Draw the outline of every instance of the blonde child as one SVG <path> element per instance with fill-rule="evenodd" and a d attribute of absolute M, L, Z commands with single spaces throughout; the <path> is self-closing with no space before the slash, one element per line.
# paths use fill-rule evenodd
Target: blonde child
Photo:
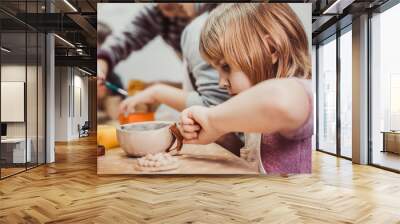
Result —
<path fill-rule="evenodd" d="M 261 170 L 267 173 L 311 173 L 311 139 L 313 131 L 313 116 L 311 82 L 311 68 L 307 37 L 300 21 L 288 4 L 242 3 L 230 3 L 218 6 L 211 14 L 202 31 L 200 45 L 201 54 L 212 66 L 218 70 L 220 77 L 220 86 L 226 88 L 233 97 L 229 100 L 212 108 L 197 106 L 191 107 L 183 111 L 181 115 L 180 128 L 187 144 L 207 144 L 213 142 L 220 136 L 228 132 L 255 132 L 262 133 L 260 153 L 261 163 Z"/>

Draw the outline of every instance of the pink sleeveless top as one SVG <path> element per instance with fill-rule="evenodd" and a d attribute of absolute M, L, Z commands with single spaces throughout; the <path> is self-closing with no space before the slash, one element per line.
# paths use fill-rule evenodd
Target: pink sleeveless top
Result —
<path fill-rule="evenodd" d="M 296 78 L 305 88 L 309 97 L 309 115 L 305 123 L 291 134 L 290 137 L 280 135 L 279 133 L 271 134 L 262 134 L 261 141 L 260 153 L 262 166 L 267 174 L 290 174 L 311 173 L 311 154 L 312 146 L 313 124 L 313 98 L 311 80 L 300 79 Z"/>

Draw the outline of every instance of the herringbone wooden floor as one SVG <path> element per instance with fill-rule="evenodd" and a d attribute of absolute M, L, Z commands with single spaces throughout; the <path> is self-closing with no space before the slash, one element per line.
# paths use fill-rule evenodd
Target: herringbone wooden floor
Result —
<path fill-rule="evenodd" d="M 384 171 L 373 167 L 353 165 L 348 161 L 317 152 L 313 156 L 313 174 L 286 177 L 272 176 L 263 177 L 239 176 L 116 176 L 100 177 L 96 175 L 96 161 L 95 138 L 86 138 L 81 141 L 57 146 L 57 163 L 40 167 L 7 179 L 0 181 L 0 223 L 155 223 L 374 223 L 400 223 L 400 175 Z"/>

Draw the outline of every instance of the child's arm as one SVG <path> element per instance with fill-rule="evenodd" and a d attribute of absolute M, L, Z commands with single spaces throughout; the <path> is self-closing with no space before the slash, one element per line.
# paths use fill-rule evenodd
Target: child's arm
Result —
<path fill-rule="evenodd" d="M 189 108 L 182 113 L 181 118 L 183 133 L 186 139 L 198 139 L 186 143 L 202 143 L 204 144 L 212 142 L 221 135 L 230 132 L 248 132 L 271 133 L 279 132 L 283 134 L 288 133 L 297 129 L 305 122 L 309 115 L 309 101 L 307 93 L 301 83 L 294 79 L 277 79 L 265 81 L 234 97 L 224 103 L 209 109 L 205 108 L 195 107 Z M 202 129 L 198 134 L 191 133 L 193 121 L 199 124 Z"/>
<path fill-rule="evenodd" d="M 129 97 L 123 101 L 120 105 L 120 111 L 122 114 L 126 112 L 134 112 L 134 109 L 137 104 L 144 103 L 148 104 L 157 103 L 165 104 L 181 112 L 185 107 L 186 103 L 186 99 L 188 94 L 186 91 L 170 86 L 163 84 L 156 84 L 140 92 L 133 96 Z"/>

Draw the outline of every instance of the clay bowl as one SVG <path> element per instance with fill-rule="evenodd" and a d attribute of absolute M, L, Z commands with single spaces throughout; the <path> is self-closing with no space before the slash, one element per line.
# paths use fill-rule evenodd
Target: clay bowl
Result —
<path fill-rule="evenodd" d="M 147 122 L 140 122 L 122 125 L 117 129 L 117 137 L 121 147 L 126 153 L 128 156 L 139 157 L 143 156 L 150 153 L 153 154 L 165 151 L 171 144 L 173 140 L 173 136 L 168 128 L 173 124 L 172 122 L 158 121 L 149 121 Z"/>

